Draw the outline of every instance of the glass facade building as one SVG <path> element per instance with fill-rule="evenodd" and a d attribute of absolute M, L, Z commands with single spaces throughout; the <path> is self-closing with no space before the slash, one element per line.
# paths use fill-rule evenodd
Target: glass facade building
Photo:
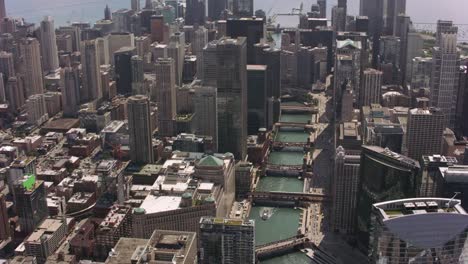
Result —
<path fill-rule="evenodd" d="M 429 264 L 435 263 L 442 264 L 468 263 L 468 247 L 467 243 L 468 221 L 468 215 L 461 206 L 460 200 L 441 198 L 415 198 L 390 201 L 374 204 L 372 211 L 372 232 L 370 236 L 370 263 L 401 264 L 406 263 Z"/>

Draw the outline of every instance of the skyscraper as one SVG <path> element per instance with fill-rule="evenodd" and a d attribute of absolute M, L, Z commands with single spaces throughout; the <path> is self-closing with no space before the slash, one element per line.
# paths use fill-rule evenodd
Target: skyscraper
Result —
<path fill-rule="evenodd" d="M 255 64 L 255 50 L 254 45 L 260 42 L 264 38 L 265 34 L 265 19 L 263 18 L 244 17 L 239 19 L 228 19 L 226 27 L 226 35 L 232 38 L 245 37 L 247 38 L 247 64 Z"/>
<path fill-rule="evenodd" d="M 443 131 L 445 130 L 444 113 L 439 109 L 434 109 L 410 109 L 408 117 L 407 126 L 406 145 L 408 149 L 408 157 L 412 158 L 419 161 L 423 155 L 432 155 L 441 153 Z"/>
<path fill-rule="evenodd" d="M 43 75 L 42 69 L 40 49 L 40 45 L 37 39 L 33 38 L 25 38 L 20 43 L 20 51 L 24 68 L 24 81 L 26 96 L 27 97 L 34 94 L 39 94 L 43 93 Z"/>
<path fill-rule="evenodd" d="M 344 148 L 340 146 L 336 149 L 333 183 L 333 198 L 334 196 L 333 205 L 333 223 L 332 221 L 333 230 L 345 234 L 354 233 L 355 227 L 357 200 L 360 165 L 360 156 L 358 155 L 347 154 Z"/>
<path fill-rule="evenodd" d="M 112 14 L 110 9 L 108 5 L 106 5 L 104 12 L 104 20 L 112 20 Z"/>
<path fill-rule="evenodd" d="M 217 140 L 218 129 L 217 108 L 217 89 L 214 87 L 201 85 L 196 87 L 194 98 L 193 96 L 194 111 L 196 114 L 196 135 L 202 135 L 211 136 L 213 139 L 214 149 L 217 150 L 218 141 Z"/>
<path fill-rule="evenodd" d="M 217 65 L 218 113 L 218 151 L 223 153 L 230 152 L 234 154 L 237 159 L 243 159 L 246 154 L 247 124 L 247 93 L 246 44 L 246 38 L 242 37 L 236 39 L 222 38 L 217 44 Z"/>
<path fill-rule="evenodd" d="M 41 20 L 40 33 L 40 37 L 42 53 L 43 67 L 44 72 L 52 72 L 56 71 L 59 67 L 58 53 L 54 23 L 54 19 L 50 16 L 46 16 L 42 22 Z"/>
<path fill-rule="evenodd" d="M 320 17 L 322 18 L 326 18 L 327 12 L 327 0 L 317 0 L 317 3 L 319 7 Z"/>
<path fill-rule="evenodd" d="M 334 31 L 345 31 L 346 27 L 346 13 L 345 8 L 337 6 L 334 6 L 332 9 L 332 26 Z"/>
<path fill-rule="evenodd" d="M 0 0 L 0 19 L 4 19 L 2 18 L 6 17 L 6 11 L 5 4 L 5 0 Z"/>
<path fill-rule="evenodd" d="M 2 81 L 8 80 L 8 78 L 13 77 L 16 75 L 14 61 L 14 55 L 11 53 L 3 51 L 1 51 L 0 54 L 0 72 L 3 73 L 3 79 Z"/>
<path fill-rule="evenodd" d="M 216 41 L 209 42 L 203 50 L 199 60 L 197 67 L 198 76 L 202 81 L 204 85 L 209 86 L 216 87 L 217 83 L 217 45 L 218 41 L 214 40 Z"/>
<path fill-rule="evenodd" d="M 28 123 L 31 124 L 39 126 L 40 125 L 47 121 L 48 117 L 48 115 L 45 103 L 44 94 L 34 94 L 36 95 L 31 95 L 26 101 L 26 107 L 28 115 Z"/>
<path fill-rule="evenodd" d="M 370 262 L 375 263 L 386 263 L 390 264 L 405 263 L 468 263 L 468 253 L 465 246 L 468 237 L 467 229 L 468 215 L 461 205 L 460 200 L 444 198 L 414 198 L 412 199 L 388 200 L 372 205 L 372 232 L 370 236 Z"/>
<path fill-rule="evenodd" d="M 263 65 L 247 65 L 247 82 L 248 90 L 247 94 L 248 104 L 248 122 L 247 126 L 248 130 L 248 135 L 253 135 L 258 133 L 258 128 L 266 128 L 266 117 L 267 87 L 267 66 Z"/>
<path fill-rule="evenodd" d="M 173 127 L 175 126 L 174 122 L 176 115 L 176 100 L 175 69 L 174 60 L 170 58 L 158 58 L 155 64 L 156 78 L 156 88 L 154 93 L 152 93 L 152 97 L 158 102 L 158 109 L 159 131 L 160 135 L 165 136 L 173 136 L 175 132 Z"/>
<path fill-rule="evenodd" d="M 11 108 L 14 113 L 18 112 L 25 102 L 25 98 L 24 91 L 22 83 L 24 83 L 25 82 L 20 79 L 20 77 L 10 77 L 7 81 L 5 87 L 5 95 L 10 105 L 10 110 Z"/>
<path fill-rule="evenodd" d="M 205 23 L 205 1 L 199 0 L 188 0 L 186 1 L 186 5 L 185 24 L 188 25 L 195 25 L 193 24 L 204 25 Z"/>
<path fill-rule="evenodd" d="M 395 30 L 397 26 L 397 17 L 401 14 L 405 14 L 406 12 L 406 0 L 385 0 L 387 1 L 382 1 L 383 19 L 383 33 L 387 35 L 393 35 L 395 34 Z"/>
<path fill-rule="evenodd" d="M 78 113 L 79 109 L 80 101 L 80 76 L 79 70 L 77 66 L 71 67 L 65 67 L 60 70 L 60 76 L 62 92 L 62 101 L 63 115 L 66 117 L 76 117 Z"/>
<path fill-rule="evenodd" d="M 432 106 L 435 107 L 440 108 L 444 114 L 446 119 L 445 126 L 453 129 L 455 125 L 458 85 L 460 61 L 460 55 L 457 49 L 457 37 L 458 27 L 453 27 L 437 26 L 441 30 L 436 33 L 439 38 L 439 46 L 433 47 L 433 62 L 431 80 L 431 96 L 430 101 Z"/>
<path fill-rule="evenodd" d="M 132 47 L 123 47 L 114 53 L 115 77 L 116 80 L 117 94 L 128 95 L 132 93 L 132 68 L 131 59 L 136 53 L 136 48 Z"/>
<path fill-rule="evenodd" d="M 368 68 L 363 73 L 363 79 L 361 82 L 361 86 L 359 102 L 360 107 L 364 106 L 368 106 L 372 104 L 379 104 L 381 100 L 382 77 L 383 73 L 377 70 Z"/>
<path fill-rule="evenodd" d="M 383 148 L 375 146 L 362 146 L 360 169 L 360 181 L 358 191 L 359 194 L 357 208 L 357 233 L 359 241 L 367 248 L 369 238 L 372 204 L 379 202 L 397 199 L 401 199 L 415 197 L 417 193 L 417 179 L 420 168 L 419 162 L 417 161 Z"/>
<path fill-rule="evenodd" d="M 129 98 L 127 103 L 128 105 L 128 123 L 129 131 L 130 155 L 132 162 L 139 164 L 154 163 L 154 155 L 152 145 L 152 134 L 150 114 L 150 102 L 148 97 L 141 95 L 136 95 Z"/>
<path fill-rule="evenodd" d="M 2 194 L 4 193 L 0 194 L 0 239 L 3 240 L 7 240 L 10 236 L 11 232 L 11 228 L 10 226 L 8 213 L 6 205 L 6 198 L 4 194 Z"/>
<path fill-rule="evenodd" d="M 421 159 L 420 183 L 418 197 L 442 197 L 443 184 L 440 184 L 443 182 L 443 178 L 441 175 L 441 168 L 448 168 L 455 165 L 457 163 L 457 159 L 453 157 L 447 157 L 443 156 L 436 154 L 438 155 L 424 155 Z M 452 193 L 450 197 L 454 196 Z"/>
<path fill-rule="evenodd" d="M 135 12 L 141 11 L 140 10 L 140 2 L 142 1 L 138 0 L 131 0 L 131 10 Z"/>
<path fill-rule="evenodd" d="M 267 65 L 267 97 L 272 97 L 277 98 L 281 97 L 281 50 L 276 48 L 271 48 L 262 49 L 262 51 L 258 55 L 256 59 L 256 63 L 260 65 Z M 255 45 L 261 45 L 260 43 Z"/>
<path fill-rule="evenodd" d="M 169 43 L 167 47 L 167 51 L 168 57 L 172 58 L 174 61 L 175 68 L 176 84 L 178 85 L 182 85 L 182 81 L 183 67 L 185 55 L 185 36 L 184 32 L 176 32 L 171 37 Z"/>
<path fill-rule="evenodd" d="M 200 221 L 199 240 L 200 264 L 207 264 L 217 263 L 222 264 L 233 264 L 237 263 L 250 264 L 255 264 L 255 222 L 252 220 L 244 221 L 240 219 L 207 218 L 203 217 Z"/>
<path fill-rule="evenodd" d="M 14 187 L 14 193 L 16 204 L 15 204 L 19 218 L 19 221 L 22 233 L 27 234 L 32 233 L 39 224 L 48 216 L 48 212 L 45 186 L 43 181 L 36 180 L 35 175 L 25 175 Z"/>
<path fill-rule="evenodd" d="M 152 42 L 160 42 L 160 43 L 164 41 L 164 17 L 161 15 L 152 15 L 150 19 L 150 24 L 151 38 Z"/>
<path fill-rule="evenodd" d="M 192 54 L 196 55 L 200 54 L 208 42 L 208 30 L 203 26 L 196 26 L 195 30 L 193 34 L 193 40 L 191 41 L 192 45 Z"/>
<path fill-rule="evenodd" d="M 81 102 L 86 102 L 101 98 L 102 98 L 102 85 L 100 77 L 100 70 L 99 59 L 97 49 L 96 40 L 88 40 L 81 43 L 81 53 L 83 81 L 82 83 L 83 87 L 80 96 Z"/>
<path fill-rule="evenodd" d="M 254 0 L 234 0 L 232 1 L 233 5 L 233 9 L 232 9 L 234 16 L 239 17 L 237 18 L 248 17 L 252 17 L 254 13 L 254 3 L 253 5 Z"/>
<path fill-rule="evenodd" d="M 227 7 L 227 5 L 226 0 L 208 0 L 208 19 L 209 17 L 211 21 L 215 21 L 219 20 L 221 14 Z"/>

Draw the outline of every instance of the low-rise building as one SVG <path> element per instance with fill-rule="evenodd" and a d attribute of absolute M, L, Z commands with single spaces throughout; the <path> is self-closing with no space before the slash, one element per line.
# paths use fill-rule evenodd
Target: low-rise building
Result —
<path fill-rule="evenodd" d="M 67 223 L 62 219 L 56 219 L 46 218 L 31 235 L 26 238 L 24 243 L 27 255 L 36 257 L 38 263 L 45 263 L 46 259 L 55 252 L 55 250 L 59 247 L 63 240 L 66 236 L 67 232 Z"/>

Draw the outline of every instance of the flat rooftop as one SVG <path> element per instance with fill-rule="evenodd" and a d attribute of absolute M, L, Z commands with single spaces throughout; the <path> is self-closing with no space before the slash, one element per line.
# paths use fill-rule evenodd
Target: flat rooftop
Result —
<path fill-rule="evenodd" d="M 372 205 L 379 210 L 384 220 L 392 219 L 409 215 L 427 214 L 448 213 L 468 215 L 461 206 L 461 200 L 442 198 L 412 198 L 410 199 L 405 199 L 390 201 L 379 203 Z"/>
<path fill-rule="evenodd" d="M 163 212 L 176 210 L 180 208 L 180 204 L 182 198 L 178 196 L 157 196 L 150 194 L 145 198 L 145 199 L 141 205 L 140 208 L 144 209 L 147 215 L 148 214 L 153 214 Z"/>

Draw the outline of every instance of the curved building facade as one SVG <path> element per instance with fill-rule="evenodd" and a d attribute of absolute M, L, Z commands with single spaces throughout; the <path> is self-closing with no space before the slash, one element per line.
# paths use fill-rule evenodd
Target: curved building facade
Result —
<path fill-rule="evenodd" d="M 434 263 L 443 264 L 468 263 L 468 245 L 467 241 L 468 227 L 468 215 L 461 205 L 460 200 L 441 198 L 415 198 L 390 201 L 374 204 L 371 219 L 372 231 L 370 235 L 370 257 L 371 263 L 401 264 L 405 263 L 430 264 Z"/>

